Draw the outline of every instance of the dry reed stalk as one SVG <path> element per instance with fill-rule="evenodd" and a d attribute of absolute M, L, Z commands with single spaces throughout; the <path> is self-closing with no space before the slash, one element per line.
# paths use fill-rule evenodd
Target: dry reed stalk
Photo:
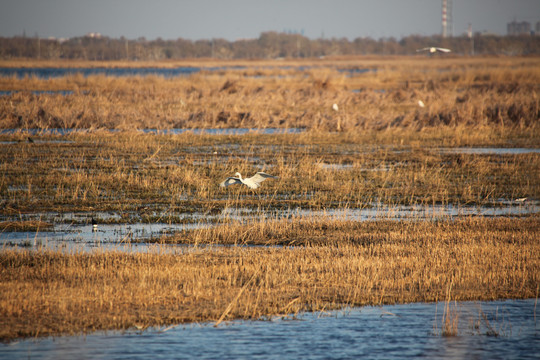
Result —
<path fill-rule="evenodd" d="M 442 319 L 442 330 L 441 334 L 444 336 L 456 336 L 458 332 L 459 315 L 458 313 L 457 304 L 455 301 L 453 308 L 450 307 L 451 297 L 451 292 L 453 283 L 453 279 L 448 286 L 447 291 L 445 304 L 444 311 Z"/>

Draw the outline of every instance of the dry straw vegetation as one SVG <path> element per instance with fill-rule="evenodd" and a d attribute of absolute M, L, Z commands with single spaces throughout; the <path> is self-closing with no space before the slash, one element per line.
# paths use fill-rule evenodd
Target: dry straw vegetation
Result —
<path fill-rule="evenodd" d="M 438 146 L 469 145 L 474 144 L 500 146 L 521 142 L 518 146 L 538 146 L 538 140 L 525 133 L 522 137 L 513 136 L 518 132 L 498 133 L 492 130 L 483 131 L 477 136 L 460 129 L 424 131 L 415 138 L 414 133 L 399 130 L 346 134 L 313 133 L 280 135 L 205 136 L 189 134 L 156 136 L 151 134 L 102 132 L 64 136 L 43 136 L 30 143 L 23 134 L 3 135 L 9 144 L 0 150 L 0 189 L 3 205 L 2 213 L 20 219 L 18 214 L 38 211 L 45 212 L 91 211 L 95 213 L 112 211 L 123 215 L 121 221 L 166 222 L 185 222 L 191 219 L 177 216 L 182 213 L 199 213 L 217 215 L 229 209 L 243 208 L 264 210 L 358 208 L 386 205 L 476 205 L 501 206 L 501 199 L 508 201 L 523 197 L 540 198 L 540 158 L 537 153 L 511 154 L 466 154 L 441 151 Z M 280 177 L 279 181 L 267 181 L 256 193 L 239 187 L 224 189 L 217 186 L 222 180 L 238 171 L 246 176 L 262 169 Z"/>
<path fill-rule="evenodd" d="M 49 251 L 19 251 L 3 250 L 1 254 L 0 337 L 7 339 L 19 336 L 39 336 L 105 329 L 144 328 L 151 325 L 167 325 L 187 322 L 216 321 L 238 318 L 255 319 L 304 311 L 319 311 L 349 306 L 402 302 L 446 300 L 447 288 L 452 284 L 452 300 L 514 298 L 535 297 L 540 271 L 538 232 L 538 218 L 523 219 L 472 219 L 455 222 L 431 223 L 427 222 L 377 223 L 343 223 L 324 231 L 331 244 L 302 246 L 294 248 L 266 248 L 224 247 L 191 249 L 180 255 L 156 252 L 130 254 L 115 252 L 75 253 L 71 254 Z M 311 229 L 313 233 L 320 235 L 319 229 Z"/>
<path fill-rule="evenodd" d="M 146 128 L 228 128 L 232 127 L 265 128 L 272 127 L 285 128 L 304 127 L 309 129 L 349 131 L 393 127 L 409 127 L 418 128 L 441 125 L 508 126 L 537 126 L 539 111 L 537 94 L 540 77 L 540 60 L 536 58 L 462 58 L 440 59 L 411 57 L 380 59 L 334 59 L 297 62 L 291 61 L 204 63 L 166 63 L 165 66 L 184 65 L 208 67 L 215 65 L 224 66 L 222 70 L 208 70 L 186 77 L 163 78 L 158 76 L 134 77 L 118 77 L 73 75 L 55 79 L 23 78 L 0 78 L 0 89 L 21 91 L 14 96 L 0 98 L 0 128 L 111 128 L 128 130 Z M 34 94 L 30 90 L 74 91 L 70 96 Z M 341 110 L 337 115 L 331 108 L 333 103 L 339 104 Z M 108 63 L 108 66 L 123 67 L 130 63 Z M 418 99 L 426 104 L 425 109 L 417 106 Z M 22 65 L 8 61 L 5 65 Z"/>
<path fill-rule="evenodd" d="M 0 339 L 67 334 L 104 329 L 122 329 L 241 318 L 252 319 L 360 305 L 418 301 L 527 298 L 537 296 L 540 270 L 539 214 L 510 217 L 481 217 L 364 221 L 327 217 L 324 212 L 398 206 L 505 207 L 517 198 L 540 199 L 540 156 L 537 152 L 498 154 L 463 153 L 441 149 L 461 147 L 540 147 L 539 107 L 540 61 L 536 58 L 387 58 L 315 60 L 308 62 L 244 62 L 240 68 L 205 71 L 186 77 L 116 77 L 75 75 L 45 80 L 37 78 L 0 78 L 0 90 L 16 92 L 0 97 L 0 128 L 21 130 L 0 134 L 0 231 L 39 231 L 56 226 L 49 214 L 81 212 L 102 222 L 194 223 L 196 228 L 161 237 L 149 253 L 128 253 L 116 251 L 62 252 L 51 250 L 0 249 Z M 189 132 L 178 135 L 145 133 L 134 130 L 180 128 L 305 128 L 305 132 L 292 134 L 200 135 Z M 261 170 L 280 176 L 278 181 L 267 181 L 256 192 L 238 187 L 223 189 L 216 184 L 238 171 L 245 175 Z M 53 128 L 89 130 L 60 135 L 25 130 Z M 74 91 L 69 95 L 31 92 L 35 90 Z M 190 244 L 171 252 L 168 243 Z M 162 66 L 180 66 L 188 63 L 167 63 Z M 318 211 L 321 216 L 310 216 L 308 211 Z M 247 213 L 248 219 L 230 214 Z M 453 333 L 450 317 L 447 334 Z"/>

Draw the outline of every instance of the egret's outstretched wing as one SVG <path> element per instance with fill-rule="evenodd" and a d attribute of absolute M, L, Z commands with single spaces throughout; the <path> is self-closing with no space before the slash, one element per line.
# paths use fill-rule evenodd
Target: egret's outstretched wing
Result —
<path fill-rule="evenodd" d="M 437 47 L 436 49 L 439 51 L 449 53 L 447 52 L 451 52 L 451 50 L 446 48 L 441 48 Z"/>
<path fill-rule="evenodd" d="M 418 52 L 425 51 L 430 51 L 431 48 L 427 47 L 425 48 L 415 50 Z"/>
<path fill-rule="evenodd" d="M 221 187 L 225 187 L 236 184 L 242 184 L 242 181 L 238 178 L 233 177 L 229 177 L 221 183 L 220 184 Z"/>
<path fill-rule="evenodd" d="M 253 189 L 255 189 L 259 187 L 261 182 L 269 178 L 276 178 L 278 177 L 262 172 L 257 172 L 255 175 L 249 178 L 244 179 L 244 184 L 249 187 Z"/>

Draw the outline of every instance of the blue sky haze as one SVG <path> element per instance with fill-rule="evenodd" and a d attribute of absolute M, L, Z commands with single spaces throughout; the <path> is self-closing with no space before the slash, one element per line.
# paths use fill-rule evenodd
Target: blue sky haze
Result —
<path fill-rule="evenodd" d="M 232 40 L 258 37 L 261 32 L 270 31 L 302 33 L 309 38 L 345 38 L 369 37 L 377 39 L 384 37 L 401 38 L 412 34 L 427 35 L 441 34 L 441 0 L 435 0 L 199 0 L 0 0 L 0 36 L 8 37 L 25 34 L 31 36 L 65 38 L 80 36 L 90 32 L 97 32 L 109 37 L 135 39 L 142 37 L 152 40 L 157 38 L 168 39 L 182 38 L 191 40 L 221 38 Z M 513 20 L 530 22 L 533 28 L 540 19 L 540 0 L 453 0 L 453 35 L 460 35 L 466 32 L 469 22 L 475 31 L 488 32 L 502 35 L 506 34 L 506 24 Z"/>

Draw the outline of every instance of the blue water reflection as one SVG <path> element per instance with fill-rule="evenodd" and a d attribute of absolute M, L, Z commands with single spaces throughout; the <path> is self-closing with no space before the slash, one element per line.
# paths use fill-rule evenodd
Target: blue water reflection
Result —
<path fill-rule="evenodd" d="M 161 76 L 167 78 L 190 75 L 195 73 L 204 72 L 231 71 L 238 71 L 248 69 L 248 66 L 236 65 L 229 66 L 220 66 L 208 67 L 190 66 L 166 68 L 164 67 L 0 67 L 0 77 L 16 77 L 20 79 L 27 77 L 36 77 L 42 79 L 48 79 L 80 74 L 85 77 L 96 75 L 112 76 L 116 77 L 127 76 L 145 76 L 150 75 Z M 364 74 L 370 72 L 376 72 L 377 68 L 338 68 L 337 71 L 348 76 L 352 76 Z M 294 70 L 300 72 L 305 72 L 315 67 L 311 66 L 292 66 L 264 66 L 258 68 L 265 69 Z"/>
<path fill-rule="evenodd" d="M 85 77 L 96 75 L 100 75 L 117 77 L 128 76 L 149 76 L 147 75 L 161 76 L 167 78 L 191 75 L 202 71 L 206 71 L 243 70 L 248 67 L 242 66 L 230 66 L 208 67 L 187 66 L 185 67 L 175 67 L 171 68 L 157 67 L 91 67 L 87 68 L 83 67 L 65 67 L 37 67 L 33 68 L 29 67 L 0 67 L 0 77 L 16 77 L 20 79 L 27 77 L 36 77 L 42 79 L 48 79 L 80 74 Z"/>
<path fill-rule="evenodd" d="M 189 132 L 195 134 L 220 135 L 243 135 L 253 133 L 266 135 L 279 134 L 294 134 L 303 132 L 306 130 L 302 128 L 229 128 L 200 129 L 199 128 L 189 129 L 181 129 L 178 128 L 174 129 L 145 129 L 139 130 L 145 133 L 160 134 L 173 134 L 171 135 L 181 134 Z"/>
<path fill-rule="evenodd" d="M 174 128 L 172 129 L 140 129 L 139 132 L 161 135 L 176 135 L 186 133 L 190 133 L 202 135 L 243 135 L 252 133 L 255 134 L 269 135 L 278 134 L 295 134 L 304 132 L 305 128 L 215 128 L 211 129 L 195 128 Z M 85 129 L 77 129 L 69 128 L 65 129 L 59 128 L 50 128 L 48 129 L 1 129 L 0 134 L 13 134 L 21 132 L 30 135 L 66 135 L 79 132 L 88 132 L 91 130 Z M 120 132 L 120 130 L 112 129 L 108 129 L 105 131 L 114 132 Z"/>
<path fill-rule="evenodd" d="M 372 68 L 341 68 L 336 70 L 338 70 L 338 72 L 348 74 L 348 76 L 352 76 L 356 75 L 363 74 L 370 72 L 377 72 L 377 70 L 376 68 L 370 69 Z"/>
<path fill-rule="evenodd" d="M 300 315 L 293 319 L 276 319 L 269 321 L 235 321 L 215 327 L 211 324 L 178 326 L 171 329 L 158 329 L 141 332 L 115 332 L 37 340 L 27 340 L 0 346 L 0 359 L 93 359 L 97 358 L 118 359 L 145 359 L 150 358 L 185 359 L 194 358 L 217 359 L 305 359 L 349 359 L 353 358 L 386 359 L 426 358 L 433 359 L 537 359 L 540 352 L 540 335 L 535 319 L 535 299 L 486 302 L 466 302 L 458 304 L 459 316 L 458 336 L 446 337 L 441 335 L 442 316 L 444 304 L 410 304 L 379 307 L 367 307 L 341 311 L 307 314 Z M 497 332 L 489 334 L 491 328 Z"/>
<path fill-rule="evenodd" d="M 457 154 L 465 154 L 472 155 L 470 154 L 485 155 L 493 154 L 502 155 L 513 155 L 533 153 L 540 153 L 540 148 L 494 148 L 486 147 L 488 148 L 470 147 L 471 148 L 463 147 L 458 147 L 456 148 L 438 148 L 437 150 L 442 153 Z"/>
<path fill-rule="evenodd" d="M 170 68 L 148 67 L 126 68 L 93 67 L 91 68 L 63 68 L 57 67 L 35 68 L 18 68 L 2 67 L 0 70 L 0 76 L 7 77 L 16 76 L 14 77 L 21 78 L 34 76 L 43 79 L 55 78 L 78 74 L 85 76 L 97 75 L 114 76 L 139 76 L 154 75 L 166 77 L 175 77 L 188 75 L 202 71 L 200 67 L 182 67 Z"/>
<path fill-rule="evenodd" d="M 74 94 L 74 91 L 70 90 L 33 90 L 28 92 L 34 95 L 60 95 L 65 96 Z M 0 90 L 0 96 L 10 96 L 20 92 L 22 91 L 14 90 Z"/>

